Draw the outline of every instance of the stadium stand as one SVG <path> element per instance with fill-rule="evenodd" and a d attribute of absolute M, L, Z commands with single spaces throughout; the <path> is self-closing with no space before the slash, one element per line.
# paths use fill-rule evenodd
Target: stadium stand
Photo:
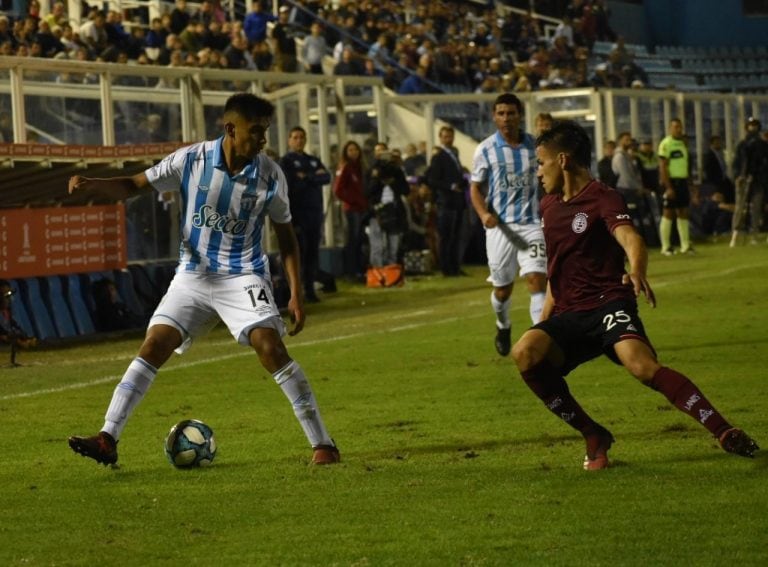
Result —
<path fill-rule="evenodd" d="M 75 274 L 69 274 L 65 279 L 66 296 L 78 334 L 85 335 L 94 333 L 95 329 L 91 313 L 86 304 L 80 282 L 80 278 Z"/>
<path fill-rule="evenodd" d="M 561 13 L 542 15 L 518 8 L 531 3 L 435 2 L 420 0 L 404 4 L 401 13 L 389 3 L 321 3 L 280 1 L 289 11 L 288 34 L 300 44 L 313 20 L 323 23 L 328 52 L 324 66 L 326 88 L 331 89 L 338 46 L 352 45 L 361 77 L 377 76 L 385 86 L 348 87 L 363 119 L 342 133 L 347 136 L 387 136 L 386 123 L 377 125 L 377 115 L 389 106 L 407 109 L 414 116 L 453 125 L 465 140 L 460 155 L 470 160 L 474 144 L 493 130 L 488 103 L 501 90 L 516 90 L 531 110 L 582 119 L 595 126 L 595 145 L 623 128 L 657 141 L 671 113 L 680 113 L 693 125 L 695 103 L 679 97 L 681 93 L 765 93 L 768 88 L 768 49 L 764 46 L 656 46 L 623 42 L 609 27 L 585 36 L 576 32 L 573 47 L 555 50 L 553 37 L 562 32 Z M 230 37 L 239 36 L 246 4 L 236 0 L 214 15 L 201 13 L 200 4 L 188 3 L 189 20 L 203 29 L 171 29 L 170 13 L 153 22 L 144 8 L 106 11 L 106 43 L 98 47 L 85 38 L 98 9 L 50 26 L 47 12 L 31 19 L 25 14 L 0 14 L 0 56 L 13 56 L 14 64 L 0 68 L 0 142 L 30 152 L 65 146 L 73 157 L 61 162 L 47 154 L 37 160 L 1 157 L 6 188 L 0 188 L 0 207 L 18 207 L 41 203 L 72 204 L 51 188 L 87 163 L 90 176 L 106 176 L 118 169 L 132 175 L 171 150 L 164 147 L 128 157 L 125 148 L 191 138 L 218 130 L 215 111 L 228 91 L 246 88 L 273 94 L 288 86 L 307 96 L 311 114 L 320 100 L 320 88 L 308 77 L 294 73 L 290 80 L 264 72 L 277 69 L 275 60 L 266 67 L 256 61 L 264 45 L 254 43 L 238 54 Z M 128 308 L 146 318 L 157 305 L 172 275 L 172 266 L 149 255 L 123 271 L 65 276 L 62 294 L 76 335 L 87 334 L 93 327 L 95 311 L 89 285 L 94 277 L 111 277 Z M 21 281 L 28 322 L 40 339 L 71 335 L 62 306 L 49 298 L 50 309 L 34 299 L 57 284 L 40 285 L 31 279 Z M 704 114 L 694 138 L 701 140 L 721 127 L 723 113 L 729 113 L 726 134 L 736 141 L 741 117 L 765 111 L 762 99 L 717 99 L 696 111 Z M 17 58 L 30 65 L 23 71 L 26 141 L 43 144 L 15 144 L 9 79 L 19 65 Z M 427 65 L 426 94 L 435 94 L 435 100 L 394 99 L 394 91 L 420 65 Z M 388 53 L 379 71 L 366 75 L 365 60 L 383 32 Z M 614 73 L 615 83 L 602 86 L 593 81 L 598 67 L 604 65 Z M 280 108 L 286 120 L 306 120 L 295 111 L 297 94 Z M 93 145 L 112 152 L 111 157 L 86 158 L 84 151 Z M 81 67 L 45 68 L 39 63 L 47 57 L 52 63 L 83 62 Z M 415 142 L 430 136 L 404 128 L 402 138 Z M 558 97 L 549 94 L 582 86 L 590 92 Z M 103 86 L 115 102 L 108 115 L 101 97 Z M 623 91 L 640 83 L 647 95 L 628 95 Z M 193 73 L 200 71 L 202 93 L 198 102 Z M 322 148 L 342 140 L 314 140 Z M 270 145 L 285 147 L 278 133 Z M 388 122 L 410 127 L 408 118 Z M 369 101 L 387 99 L 378 108 Z M 98 66 L 101 61 L 115 63 L 107 68 Z M 628 61 L 636 67 L 624 74 Z M 202 115 L 204 127 L 194 123 Z M 547 2 L 562 7 L 567 2 Z"/>
<path fill-rule="evenodd" d="M 58 333 L 54 325 L 46 303 L 43 300 L 45 295 L 41 292 L 39 281 L 35 278 L 24 278 L 17 281 L 23 302 L 34 328 L 34 336 L 40 340 L 44 340 L 58 337 Z"/>
<path fill-rule="evenodd" d="M 21 295 L 21 287 L 19 281 L 15 280 L 10 280 L 11 287 L 15 292 L 11 299 L 12 303 L 12 310 L 15 321 L 16 320 L 27 336 L 35 336 L 35 328 L 31 320 Z"/>
<path fill-rule="evenodd" d="M 78 330 L 75 326 L 70 309 L 66 301 L 63 291 L 63 287 L 59 276 L 49 276 L 42 279 L 41 286 L 43 300 L 50 313 L 58 338 L 65 338 L 72 337 L 78 334 Z"/>

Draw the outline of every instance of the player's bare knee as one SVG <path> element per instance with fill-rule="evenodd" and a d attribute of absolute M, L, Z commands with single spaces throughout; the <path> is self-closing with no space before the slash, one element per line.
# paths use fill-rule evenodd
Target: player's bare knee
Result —
<path fill-rule="evenodd" d="M 163 365 L 175 350 L 181 343 L 181 337 L 179 332 L 171 333 L 166 332 L 162 333 L 154 332 L 150 330 L 140 348 L 139 356 L 157 368 Z"/>
<path fill-rule="evenodd" d="M 631 361 L 625 364 L 626 369 L 637 379 L 645 385 L 650 385 L 654 375 L 660 366 L 655 360 L 644 360 Z"/>
<path fill-rule="evenodd" d="M 290 358 L 284 345 L 280 339 L 275 340 L 271 338 L 267 338 L 263 340 L 253 342 L 252 345 L 256 352 L 262 364 L 268 371 L 273 372 L 283 367 L 290 362 Z"/>
<path fill-rule="evenodd" d="M 520 371 L 526 371 L 535 365 L 538 361 L 537 350 L 533 347 L 533 343 L 524 336 L 514 344 L 511 351 L 511 355 L 517 366 Z"/>
<path fill-rule="evenodd" d="M 510 286 L 494 288 L 494 294 L 497 300 L 501 302 L 507 301 L 510 297 L 512 293 L 512 286 Z"/>

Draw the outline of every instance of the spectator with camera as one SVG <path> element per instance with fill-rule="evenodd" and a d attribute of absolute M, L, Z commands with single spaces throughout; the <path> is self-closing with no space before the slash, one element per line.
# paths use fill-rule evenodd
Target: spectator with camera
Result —
<path fill-rule="evenodd" d="M 400 240 L 406 226 L 407 218 L 403 199 L 410 191 L 403 169 L 394 161 L 393 156 L 385 142 L 378 142 L 374 149 L 374 161 L 367 175 L 366 195 L 373 214 L 369 222 L 370 265 L 378 267 L 398 263 Z"/>
<path fill-rule="evenodd" d="M 13 347 L 28 348 L 37 346 L 37 339 L 26 334 L 19 324 L 13 317 L 11 307 L 11 302 L 14 292 L 7 280 L 0 280 L 0 344 L 9 344 Z"/>

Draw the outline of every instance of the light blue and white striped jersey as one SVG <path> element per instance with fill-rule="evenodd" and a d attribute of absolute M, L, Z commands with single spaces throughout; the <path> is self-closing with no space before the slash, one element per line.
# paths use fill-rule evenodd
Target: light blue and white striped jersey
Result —
<path fill-rule="evenodd" d="M 227 170 L 222 149 L 223 137 L 216 140 L 203 142 L 179 149 L 145 172 L 149 181 L 158 192 L 176 192 L 180 194 L 181 236 L 179 271 L 204 272 L 226 274 L 254 273 L 265 275 L 268 260 L 261 247 L 265 216 L 278 223 L 289 223 L 291 219 L 285 176 L 279 166 L 264 153 L 260 153 L 238 173 L 231 177 Z"/>
<path fill-rule="evenodd" d="M 536 177 L 537 163 L 534 137 L 527 133 L 522 133 L 521 143 L 515 147 L 510 146 L 498 131 L 479 143 L 474 155 L 470 181 L 481 184 L 487 183 L 488 188 L 486 202 L 503 223 L 540 224 L 539 202 L 537 191 L 538 182 Z"/>

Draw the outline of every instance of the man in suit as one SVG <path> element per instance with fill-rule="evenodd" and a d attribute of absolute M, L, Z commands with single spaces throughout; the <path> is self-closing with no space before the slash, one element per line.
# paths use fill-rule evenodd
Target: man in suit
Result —
<path fill-rule="evenodd" d="M 453 146 L 455 133 L 451 126 L 443 126 L 439 132 L 440 147 L 436 147 L 431 158 L 427 178 L 428 184 L 436 198 L 437 212 L 437 227 L 439 239 L 439 265 L 444 276 L 457 276 L 462 274 L 460 266 L 461 262 L 460 252 L 462 248 L 459 243 L 466 204 L 465 193 L 467 186 L 463 168 L 458 157 L 458 150 Z"/>

